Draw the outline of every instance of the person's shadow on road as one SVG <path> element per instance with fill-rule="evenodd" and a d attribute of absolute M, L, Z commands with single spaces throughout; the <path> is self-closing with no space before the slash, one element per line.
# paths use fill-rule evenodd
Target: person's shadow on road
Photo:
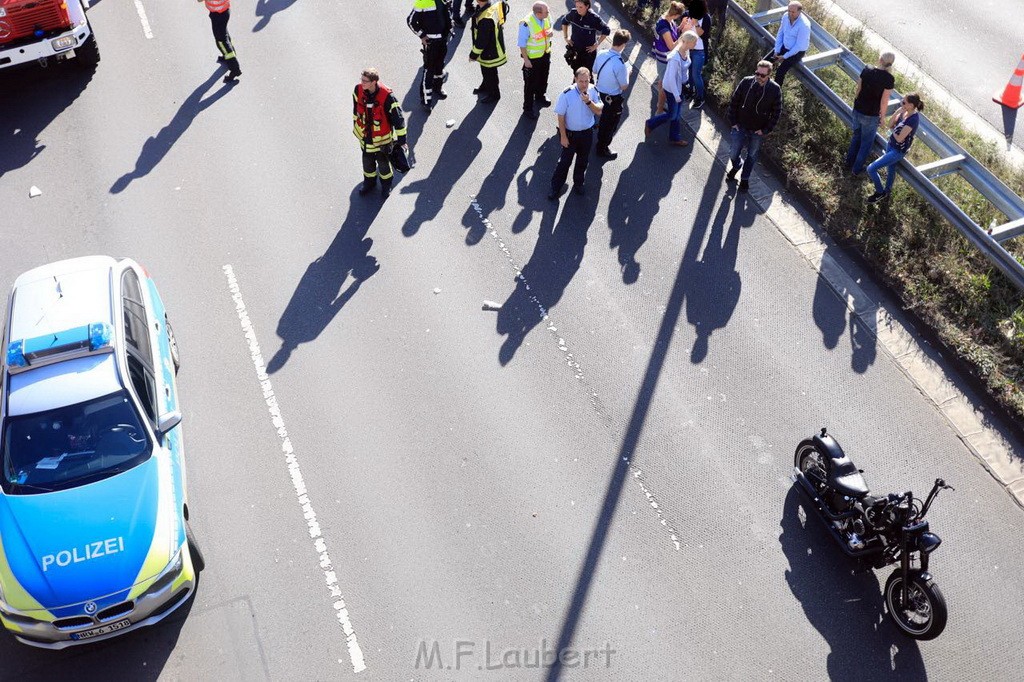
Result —
<path fill-rule="evenodd" d="M 255 10 L 255 14 L 259 19 L 252 29 L 252 32 L 259 32 L 266 27 L 277 13 L 287 10 L 299 0 L 257 0 L 257 4 Z"/>
<path fill-rule="evenodd" d="M 486 233 L 486 227 L 483 219 L 504 208 L 509 189 L 521 162 L 532 141 L 532 136 L 538 121 L 521 116 L 518 122 L 495 165 L 488 174 L 476 194 L 476 206 L 469 205 L 463 217 L 463 225 L 468 230 L 465 240 L 468 245 L 476 245 Z"/>
<path fill-rule="evenodd" d="M 109 190 L 113 194 L 117 194 L 125 190 L 134 180 L 144 177 L 156 167 L 178 141 L 200 113 L 214 104 L 233 88 L 234 83 L 225 84 L 210 96 L 203 98 L 227 67 L 223 66 L 214 71 L 212 75 L 185 99 L 172 119 L 157 135 L 148 139 L 143 145 L 134 169 L 118 178 Z"/>
<path fill-rule="evenodd" d="M 447 138 L 439 156 L 427 177 L 405 185 L 401 190 L 402 194 L 418 193 L 414 207 L 402 228 L 402 234 L 408 237 L 414 236 L 425 223 L 436 218 L 446 201 L 451 190 L 465 173 L 482 148 L 480 133 L 495 108 L 478 104 Z"/>
<path fill-rule="evenodd" d="M 864 374 L 877 358 L 877 338 L 861 319 L 859 315 L 847 306 L 846 298 L 854 294 L 846 290 L 839 292 L 835 291 L 823 274 L 819 272 L 812 304 L 812 316 L 822 335 L 822 343 L 828 350 L 836 349 L 847 325 L 847 317 L 849 322 L 851 349 L 851 368 L 858 373 Z"/>
<path fill-rule="evenodd" d="M 822 522 L 794 484 L 790 489 L 783 505 L 779 542 L 790 567 L 784 578 L 812 624 L 831 647 L 827 660 L 827 678 L 834 681 L 889 680 L 903 682 L 928 679 L 918 645 L 915 641 L 903 635 L 885 614 L 879 581 L 873 572 L 852 574 L 853 563 L 833 542 Z M 825 678 L 822 674 L 807 671 L 810 677 Z"/>
<path fill-rule="evenodd" d="M 308 266 L 279 320 L 276 332 L 281 341 L 281 347 L 269 362 L 267 368 L 268 373 L 273 374 L 282 368 L 299 345 L 315 340 L 349 301 L 356 295 L 363 284 L 379 270 L 379 262 L 369 253 L 374 241 L 365 236 L 384 203 L 373 197 L 360 197 L 354 189 L 349 201 L 350 210 L 344 222 L 326 252 Z"/>
<path fill-rule="evenodd" d="M 550 201 L 543 215 L 536 244 L 530 259 L 516 278 L 516 287 L 498 312 L 496 327 L 498 333 L 507 337 L 499 350 L 499 363 L 504 366 L 510 362 L 530 331 L 542 321 L 558 303 L 581 265 L 587 241 L 587 235 L 596 213 L 602 173 L 600 163 L 589 166 L 586 177 L 587 195 L 581 196 L 570 193 L 562 197 L 563 209 L 556 226 L 557 205 Z"/>
<path fill-rule="evenodd" d="M 698 364 L 706 358 L 711 334 L 727 325 L 739 301 L 742 285 L 740 273 L 736 269 L 739 240 L 742 228 L 751 226 L 759 210 L 746 193 L 739 194 L 734 201 L 731 188 L 724 194 L 710 226 L 710 230 L 704 245 L 705 230 L 694 227 L 684 252 L 685 292 L 687 321 L 695 327 L 696 335 L 691 353 L 691 363 Z M 731 208 L 732 214 L 727 231 L 725 224 Z M 722 167 L 716 163 L 715 169 L 720 173 Z"/>
<path fill-rule="evenodd" d="M 637 145 L 629 165 L 621 174 L 608 207 L 608 221 L 610 232 L 609 248 L 618 248 L 618 259 L 624 284 L 632 284 L 638 280 L 641 268 L 636 255 L 647 240 L 651 224 L 660 210 L 660 202 L 670 194 L 677 173 L 690 157 L 692 145 L 681 149 L 657 149 L 656 145 L 642 142 Z"/>

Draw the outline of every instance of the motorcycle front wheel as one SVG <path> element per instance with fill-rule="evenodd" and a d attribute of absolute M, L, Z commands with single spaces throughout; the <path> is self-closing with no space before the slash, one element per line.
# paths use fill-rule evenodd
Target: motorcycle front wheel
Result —
<path fill-rule="evenodd" d="M 931 579 L 925 579 L 918 573 L 911 573 L 908 588 L 908 602 L 903 604 L 903 579 L 901 570 L 897 569 L 888 578 L 885 588 L 885 603 L 889 615 L 900 629 L 912 638 L 919 640 L 930 640 L 935 638 L 944 630 L 947 620 L 947 607 L 943 596 L 937 585 Z"/>
<path fill-rule="evenodd" d="M 828 461 L 811 440 L 805 440 L 799 444 L 796 453 L 797 466 L 800 471 L 819 494 L 827 489 L 829 480 Z"/>

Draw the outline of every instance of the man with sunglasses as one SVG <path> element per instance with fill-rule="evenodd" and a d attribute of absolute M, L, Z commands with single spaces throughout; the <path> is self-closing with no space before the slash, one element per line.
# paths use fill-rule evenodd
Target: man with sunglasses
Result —
<path fill-rule="evenodd" d="M 731 148 L 731 164 L 727 176 L 727 181 L 733 181 L 741 169 L 739 192 L 746 192 L 749 187 L 749 179 L 763 139 L 778 123 L 781 113 L 782 94 L 780 85 L 770 79 L 773 64 L 765 59 L 757 63 L 754 75 L 745 77 L 737 87 L 731 98 L 729 109 Z M 746 151 L 745 160 L 740 158 L 745 147 Z"/>

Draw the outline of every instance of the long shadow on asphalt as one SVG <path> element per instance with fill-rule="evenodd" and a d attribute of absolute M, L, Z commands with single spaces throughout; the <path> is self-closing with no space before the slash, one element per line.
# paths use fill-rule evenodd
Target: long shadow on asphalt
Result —
<path fill-rule="evenodd" d="M 693 271 L 700 268 L 697 252 L 707 230 L 706 217 L 717 204 L 725 169 L 721 164 L 715 163 L 707 180 L 686 252 L 681 260 L 638 392 L 620 449 L 615 455 L 614 466 L 594 528 L 558 638 L 557 650 L 560 654 L 571 647 L 622 494 L 668 353 L 673 335 L 688 296 L 696 296 L 694 281 L 704 281 L 704 275 L 697 277 Z M 700 313 L 691 319 L 691 323 L 702 322 L 706 317 L 722 325 L 727 322 L 736 304 L 730 296 L 719 302 L 708 293 L 698 307 Z M 742 226 L 755 211 L 751 203 L 734 207 L 734 218 L 730 233 Z M 559 679 L 562 671 L 562 656 L 558 656 L 548 672 L 547 679 L 551 682 Z M 733 268 L 728 259 L 715 256 L 708 267 L 709 274 L 724 267 Z M 726 249 L 735 249 L 727 244 Z"/>
<path fill-rule="evenodd" d="M 520 117 L 497 161 L 491 171 L 484 180 L 476 194 L 476 205 L 479 209 L 479 215 L 475 206 L 469 205 L 464 215 L 462 224 L 468 231 L 465 240 L 468 245 L 476 245 L 486 233 L 486 227 L 481 217 L 488 218 L 491 214 L 504 208 L 509 189 L 522 160 L 532 141 L 532 137 L 539 121 Z"/>
<path fill-rule="evenodd" d="M 327 251 L 308 266 L 279 320 L 276 331 L 282 345 L 269 362 L 267 368 L 268 373 L 273 374 L 282 368 L 299 345 L 315 340 L 349 301 L 356 295 L 363 284 L 379 270 L 379 262 L 369 253 L 374 241 L 366 235 L 384 203 L 377 195 L 362 197 L 355 188 L 349 199 L 349 212 Z"/>
<path fill-rule="evenodd" d="M 118 178 L 109 190 L 113 195 L 123 191 L 135 180 L 146 176 L 159 164 L 187 130 L 198 115 L 211 106 L 233 89 L 234 83 L 224 84 L 210 96 L 204 97 L 227 67 L 221 66 L 185 99 L 172 119 L 156 136 L 150 138 L 144 143 L 134 169 Z"/>
<path fill-rule="evenodd" d="M 257 4 L 255 10 L 255 16 L 259 18 L 252 30 L 253 33 L 263 30 L 277 13 L 287 10 L 299 0 L 257 0 Z"/>
<path fill-rule="evenodd" d="M 446 201 L 451 190 L 467 170 L 482 148 L 480 133 L 494 110 L 493 105 L 477 104 L 455 130 L 453 130 L 446 140 L 438 158 L 427 177 L 408 184 L 400 190 L 402 194 L 418 193 L 413 210 L 402 227 L 402 234 L 410 238 L 417 233 L 423 224 L 436 218 Z"/>
<path fill-rule="evenodd" d="M 0 170 L 0 178 L 10 171 L 26 166 L 45 150 L 46 146 L 40 142 L 39 136 L 84 91 L 94 74 L 94 70 L 82 70 L 75 64 L 53 65 L 45 69 L 38 68 L 34 66 L 0 72 Z"/>
<path fill-rule="evenodd" d="M 621 174 L 608 208 L 608 223 L 610 231 L 609 248 L 618 249 L 618 256 L 623 282 L 629 284 L 637 282 L 641 269 L 637 256 L 639 249 L 646 243 L 652 222 L 661 210 L 661 201 L 669 195 L 676 175 L 690 157 L 692 147 L 678 148 L 641 142 L 633 153 L 631 163 Z"/>
<path fill-rule="evenodd" d="M 780 545 L 789 565 L 785 579 L 808 619 L 832 649 L 827 657 L 827 678 L 834 681 L 885 680 L 901 681 L 926 680 L 927 676 L 919 648 L 915 641 L 903 635 L 885 614 L 880 583 L 873 572 L 853 574 L 854 565 L 833 542 L 815 512 L 804 504 L 799 490 L 794 485 L 788 492 L 782 511 Z M 806 670 L 807 677 L 820 679 L 826 677 L 816 671 Z"/>
<path fill-rule="evenodd" d="M 49 682 L 53 680 L 104 681 L 121 678 L 149 682 L 158 680 L 174 651 L 182 629 L 195 603 L 195 597 L 200 594 L 202 579 L 200 575 L 192 598 L 160 622 L 114 638 L 59 650 L 48 650 L 31 647 L 17 642 L 5 629 L 0 634 L 0 658 L 3 662 L 2 679 L 23 682 Z"/>
<path fill-rule="evenodd" d="M 546 200 L 550 187 L 553 175 L 561 150 L 557 133 L 553 131 L 551 135 L 543 139 L 531 167 L 523 170 L 516 178 L 518 204 L 522 208 L 512 223 L 511 230 L 514 235 L 525 230 L 533 220 L 533 213 L 540 212 L 545 214 L 556 205 Z M 540 125 L 546 128 L 549 122 L 542 119 Z"/>
<path fill-rule="evenodd" d="M 735 195 L 731 185 L 723 197 L 711 223 L 706 243 L 703 230 L 693 229 L 684 252 L 684 267 L 689 271 L 685 281 L 685 292 L 687 321 L 695 328 L 696 336 L 691 352 L 691 363 L 698 364 L 706 358 L 711 335 L 728 324 L 739 300 L 743 281 L 736 267 L 741 228 L 751 227 L 758 212 L 756 205 L 746 193 Z M 715 171 L 709 181 L 714 182 L 716 175 L 721 176 L 721 165 L 715 164 Z M 732 214 L 727 232 L 724 226 L 731 209 Z"/>
<path fill-rule="evenodd" d="M 600 164 L 591 164 L 586 175 L 587 195 L 566 194 L 561 198 L 562 210 L 555 225 L 557 209 L 555 202 L 548 202 L 548 208 L 544 211 L 535 247 L 530 259 L 516 279 L 516 287 L 498 312 L 496 327 L 498 334 L 507 336 L 499 351 L 499 361 L 503 366 L 509 363 L 527 336 L 559 302 L 565 290 L 581 266 L 587 241 L 587 233 L 595 218 L 602 175 Z"/>
<path fill-rule="evenodd" d="M 851 348 L 851 368 L 858 373 L 864 373 L 874 362 L 877 356 L 877 338 L 853 311 L 848 308 L 845 299 L 855 293 L 850 291 L 836 292 L 823 275 L 819 274 L 812 303 L 812 316 L 822 335 L 823 346 L 830 350 L 835 349 L 847 326 L 847 317 L 849 321 Z"/>

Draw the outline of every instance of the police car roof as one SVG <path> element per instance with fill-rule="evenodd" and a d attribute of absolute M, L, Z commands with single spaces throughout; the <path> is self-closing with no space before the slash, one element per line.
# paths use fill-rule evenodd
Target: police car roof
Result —
<path fill-rule="evenodd" d="M 10 390 L 8 394 L 7 414 L 11 417 L 45 411 L 79 403 L 122 390 L 122 386 L 118 378 L 115 356 L 110 352 L 81 357 L 41 366 L 25 372 L 10 375 Z"/>
<path fill-rule="evenodd" d="M 111 269 L 117 265 L 116 259 L 104 256 L 91 256 L 56 262 L 33 269 L 19 276 L 14 284 L 14 292 L 8 336 L 11 341 L 50 335 L 66 330 L 101 322 L 112 325 L 111 293 Z"/>

